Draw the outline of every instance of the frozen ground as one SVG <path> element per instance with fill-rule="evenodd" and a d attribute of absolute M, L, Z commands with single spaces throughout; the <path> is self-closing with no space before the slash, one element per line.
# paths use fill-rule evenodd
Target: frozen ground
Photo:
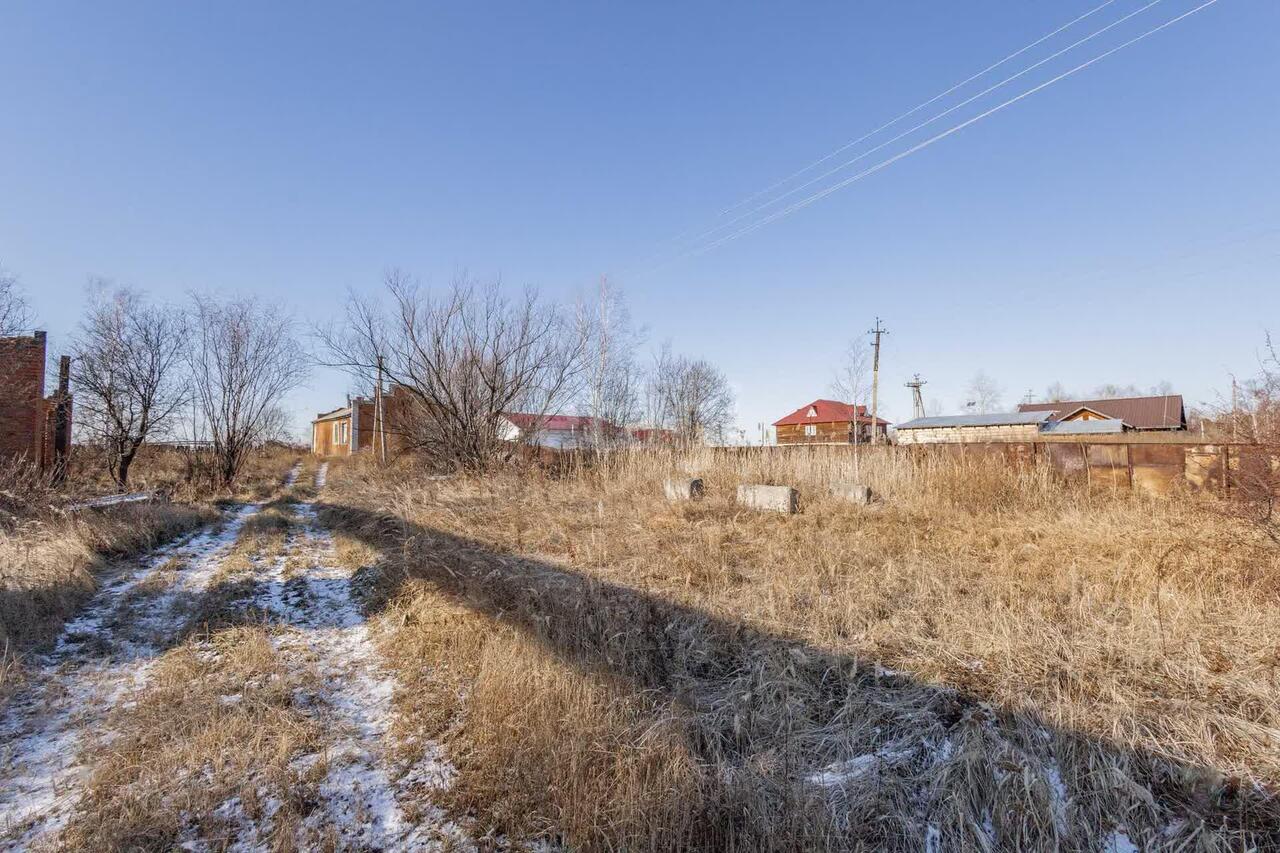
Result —
<path fill-rule="evenodd" d="M 109 711 L 130 691 L 145 684 L 151 661 L 172 637 L 176 621 L 174 612 L 186 597 L 201 594 L 231 548 L 245 520 L 261 508 L 255 504 L 237 508 L 221 524 L 158 549 L 106 583 L 77 617 L 67 622 L 52 651 L 31 661 L 29 683 L 8 703 L 0 728 L 0 849 L 20 849 L 62 826 L 70 815 L 88 770 L 77 758 L 84 734 L 99 734 Z M 133 595 L 171 569 L 175 575 L 173 582 L 157 594 L 144 610 L 130 606 Z"/>
<path fill-rule="evenodd" d="M 397 850 L 470 849 L 466 833 L 433 807 L 423 807 L 423 795 L 450 783 L 453 771 L 437 745 L 426 744 L 417 763 L 407 767 L 386 759 L 395 681 L 380 666 L 349 570 L 337 565 L 331 535 L 318 524 L 313 504 L 296 506 L 296 521 L 286 539 L 284 554 L 263 565 L 252 606 L 266 613 L 274 644 L 289 667 L 308 668 L 321 686 L 321 701 L 306 712 L 321 715 L 328 738 L 321 751 L 294 759 L 299 767 L 322 760 L 327 769 L 317 802 L 299 830 L 299 845 L 317 837 L 336 841 L 338 849 Z M 229 553 L 244 522 L 262 507 L 250 504 L 233 511 L 223 525 L 161 548 L 107 583 L 84 610 L 66 626 L 53 651 L 33 662 L 30 684 L 10 702 L 0 724 L 0 850 L 23 850 L 37 842 L 56 843 L 56 832 L 73 816 L 83 784 L 92 769 L 79 761 L 80 746 L 89 735 L 100 736 L 109 712 L 147 681 L 152 660 L 173 641 L 183 602 L 203 593 Z M 234 799 L 217 810 L 237 837 L 214 841 L 193 835 L 182 840 L 184 849 L 262 849 L 273 811 L 269 804 L 256 826 Z M 412 820 L 408 819 L 399 799 L 413 796 Z M 324 488 L 326 468 L 322 464 L 315 477 L 316 488 Z M 136 603 L 145 590 L 146 606 Z"/>

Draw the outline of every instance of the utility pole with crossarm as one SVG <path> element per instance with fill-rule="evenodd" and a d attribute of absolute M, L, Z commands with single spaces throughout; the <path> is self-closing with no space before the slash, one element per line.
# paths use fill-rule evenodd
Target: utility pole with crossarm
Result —
<path fill-rule="evenodd" d="M 880 319 L 877 315 L 874 328 L 867 333 L 874 337 L 873 352 L 873 368 L 871 420 L 872 434 L 872 444 L 878 444 L 880 439 L 880 433 L 878 427 L 878 375 L 880 360 L 881 336 L 889 333 L 882 327 Z"/>

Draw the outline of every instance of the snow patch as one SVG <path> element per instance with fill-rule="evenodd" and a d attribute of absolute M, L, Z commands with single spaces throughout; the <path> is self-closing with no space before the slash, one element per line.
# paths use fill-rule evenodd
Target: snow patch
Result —
<path fill-rule="evenodd" d="M 172 629 L 171 609 L 180 596 L 202 591 L 227 555 L 244 521 L 261 507 L 247 504 L 222 523 L 152 551 L 136 570 L 110 580 L 77 616 L 66 623 L 50 653 L 33 657 L 30 683 L 10 701 L 0 724 L 0 846 L 23 849 L 64 826 L 73 809 L 88 772 L 79 757 L 83 736 L 89 732 L 109 741 L 113 734 L 103 728 L 107 714 L 123 700 L 147 682 L 154 657 L 161 651 L 158 639 Z M 128 618 L 118 618 L 127 597 L 174 559 L 190 563 L 170 587 L 149 599 L 144 613 L 128 612 Z"/>

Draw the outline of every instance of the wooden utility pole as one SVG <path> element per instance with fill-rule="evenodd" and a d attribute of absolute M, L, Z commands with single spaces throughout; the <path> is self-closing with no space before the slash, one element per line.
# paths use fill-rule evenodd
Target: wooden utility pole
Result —
<path fill-rule="evenodd" d="M 873 370 L 871 420 L 872 444 L 877 444 L 880 438 L 878 427 L 878 375 L 880 360 L 881 337 L 889 332 L 882 327 L 880 318 L 876 316 L 875 327 L 867 333 L 874 337 L 873 352 Z"/>

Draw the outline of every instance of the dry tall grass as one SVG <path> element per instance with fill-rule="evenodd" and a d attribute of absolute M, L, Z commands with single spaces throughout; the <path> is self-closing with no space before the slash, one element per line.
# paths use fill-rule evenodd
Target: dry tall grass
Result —
<path fill-rule="evenodd" d="M 41 477 L 19 476 L 19 471 L 0 484 L 0 491 L 10 508 L 0 519 L 0 700 L 21 678 L 20 654 L 52 639 L 63 622 L 93 594 L 102 575 L 123 564 L 127 557 L 147 550 L 202 525 L 214 522 L 220 514 L 208 493 L 192 503 L 161 501 L 117 505 L 97 510 L 67 510 L 68 492 L 55 490 Z M 279 492 L 286 473 L 297 461 L 297 454 L 269 453 L 255 460 L 237 497 L 263 499 Z M 170 482 L 174 452 L 163 451 L 140 456 L 137 468 L 140 483 Z M 93 494 L 94 486 L 81 483 L 70 488 L 72 493 Z"/>
<path fill-rule="evenodd" d="M 1225 521 L 1200 499 L 1089 492 L 1038 470 L 1018 471 L 988 462 L 930 460 L 916 466 L 882 456 L 828 453 L 726 454 L 627 454 L 555 479 L 533 475 L 439 482 L 351 465 L 331 473 L 326 518 L 347 537 L 384 548 L 389 652 L 406 684 L 400 709 L 424 731 L 447 738 L 460 771 L 453 802 L 508 832 L 556 838 L 587 848 L 707 846 L 746 848 L 916 849 L 930 836 L 945 849 L 1100 849 L 1124 836 L 1145 849 L 1269 849 L 1280 846 L 1280 554 L 1252 529 Z M 775 518 L 740 511 L 731 496 L 742 482 L 781 482 L 802 489 L 804 514 Z M 686 472 L 704 477 L 709 495 L 702 503 L 671 506 L 661 499 L 661 479 Z M 883 496 L 874 507 L 856 508 L 825 496 L 829 484 L 857 477 Z"/>

